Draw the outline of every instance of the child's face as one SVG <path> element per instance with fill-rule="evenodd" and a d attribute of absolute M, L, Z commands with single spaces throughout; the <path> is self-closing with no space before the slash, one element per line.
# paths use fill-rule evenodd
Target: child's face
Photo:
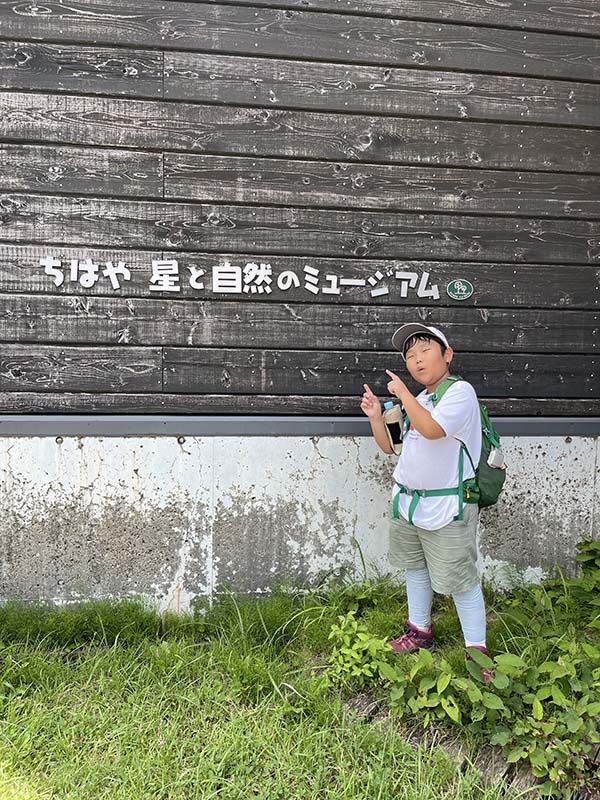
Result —
<path fill-rule="evenodd" d="M 447 372 L 452 355 L 452 350 L 448 347 L 442 356 L 442 345 L 435 340 L 419 339 L 405 352 L 406 365 L 412 377 L 418 382 L 426 386 L 435 384 Z"/>

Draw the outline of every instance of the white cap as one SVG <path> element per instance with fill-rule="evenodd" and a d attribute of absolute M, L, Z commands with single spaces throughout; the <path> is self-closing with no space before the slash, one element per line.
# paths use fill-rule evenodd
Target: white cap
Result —
<path fill-rule="evenodd" d="M 401 352 L 404 359 L 404 349 L 407 342 L 411 337 L 420 333 L 428 335 L 441 343 L 446 347 L 450 346 L 446 337 L 439 329 L 432 326 L 427 326 L 421 323 L 407 323 L 396 330 L 391 339 L 393 347 Z"/>

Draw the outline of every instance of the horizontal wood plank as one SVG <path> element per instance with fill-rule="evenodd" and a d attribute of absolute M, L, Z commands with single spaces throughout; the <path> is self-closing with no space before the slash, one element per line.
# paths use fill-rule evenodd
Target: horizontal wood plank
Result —
<path fill-rule="evenodd" d="M 364 162 L 398 163 L 490 169 L 496 168 L 525 170 L 600 173 L 600 137 L 596 130 L 483 122 L 363 116 L 275 109 L 198 105 L 157 101 L 71 95 L 28 93 L 0 91 L 0 138 L 27 141 L 35 140 L 65 144 L 144 148 L 229 155 L 248 155 Z"/>
<path fill-rule="evenodd" d="M 190 53 L 131 50 L 74 45 L 64 46 L 27 42 L 0 41 L 0 80 L 3 88 L 147 97 L 163 96 L 168 99 L 272 107 L 276 105 L 295 108 L 372 114 L 495 120 L 600 127 L 600 84 L 492 75 L 397 68 Z"/>
<path fill-rule="evenodd" d="M 73 391 L 108 392 L 156 392 L 162 389 L 160 348 L 70 347 L 5 344 L 0 355 L 0 392 L 13 390 L 57 393 Z"/>
<path fill-rule="evenodd" d="M 16 194 L 0 195 L 0 240 L 11 242 L 50 243 L 57 245 L 109 246 L 117 248 L 150 248 L 216 251 L 231 249 L 235 252 L 297 254 L 352 258 L 386 258 L 558 263 L 600 263 L 600 222 L 524 218 L 418 214 L 365 211 L 340 211 L 289 207 L 277 208 L 151 202 Z"/>
<path fill-rule="evenodd" d="M 173 100 L 222 103 L 271 107 L 275 106 L 367 114 L 443 117 L 468 120 L 494 120 L 556 124 L 600 128 L 600 84 L 452 72 L 296 61 L 169 52 L 164 52 L 165 80 L 164 97 Z"/>
<path fill-rule="evenodd" d="M 87 148 L 50 145 L 8 144 L 0 143 L 0 157 L 2 164 L 0 179 L 0 191 L 45 191 L 129 197 L 162 198 L 163 192 L 162 156 L 158 153 L 111 148 Z"/>
<path fill-rule="evenodd" d="M 589 81 L 600 79 L 600 39 L 454 24 L 446 19 L 440 23 L 430 21 L 323 13 L 306 10 L 293 12 L 265 7 L 144 0 L 143 6 L 138 0 L 68 2 L 68 6 L 56 0 L 45 0 L 43 15 L 34 6 L 26 7 L 12 3 L 0 3 L 0 29 L 3 37 L 38 39 L 48 41 L 161 48 L 270 57 L 305 58 L 347 62 L 462 70 L 468 64 L 469 70 Z"/>
<path fill-rule="evenodd" d="M 310 9 L 335 12 L 385 16 L 395 18 L 413 18 L 445 22 L 451 21 L 529 30 L 538 30 L 575 33 L 590 36 L 600 36 L 600 21 L 595 0 L 582 3 L 578 0 L 564 0 L 559 4 L 551 3 L 546 0 L 511 0 L 501 3 L 491 3 L 487 0 L 260 0 L 261 6 L 298 10 Z M 235 0 L 236 5 L 255 5 L 257 0 Z M 203 0 L 197 0 L 197 5 L 204 5 Z"/>
<path fill-rule="evenodd" d="M 359 395 L 366 381 L 376 394 L 387 394 L 386 387 L 389 380 L 385 369 L 399 369 L 403 363 L 397 352 L 258 350 L 197 349 L 189 348 L 163 348 L 164 370 L 163 382 L 165 392 L 255 394 Z M 598 358 L 594 356 L 553 355 L 477 353 L 459 353 L 453 362 L 453 371 L 473 383 L 479 395 L 495 397 L 551 397 L 596 399 L 600 397 L 600 383 L 597 379 Z M 411 380 L 406 382 L 414 392 L 419 387 Z"/>
<path fill-rule="evenodd" d="M 407 210 L 539 216 L 600 218 L 600 177 L 523 172 L 450 169 L 373 165 L 363 165 L 295 160 L 258 159 L 187 154 L 166 154 L 165 159 L 164 188 L 166 198 L 220 202 L 263 203 L 304 206 L 382 209 L 392 211 Z"/>
<path fill-rule="evenodd" d="M 81 45 L 71 46 L 29 42 L 0 41 L 0 86 L 12 89 L 116 95 L 162 97 L 163 79 L 163 58 L 161 53 L 136 49 L 97 47 Z"/>
<path fill-rule="evenodd" d="M 257 415 L 317 415 L 321 416 L 348 415 L 362 419 L 368 428 L 368 421 L 359 409 L 359 396 L 248 395 L 155 394 L 108 393 L 98 394 L 83 392 L 69 393 L 2 391 L 0 395 L 0 411 L 6 414 L 131 414 L 214 415 L 232 414 Z M 571 417 L 600 416 L 600 400 L 586 400 L 555 398 L 486 398 L 481 398 L 493 416 L 548 416 Z"/>
<path fill-rule="evenodd" d="M 598 269 L 592 265 L 534 264 L 342 259 L 315 258 L 276 255 L 265 258 L 272 271 L 271 292 L 251 294 L 252 303 L 293 302 L 331 304 L 395 305 L 401 315 L 405 306 L 431 307 L 433 312 L 440 306 L 471 306 L 487 308 L 521 307 L 563 308 L 599 310 L 600 306 L 600 285 Z M 92 297 L 98 296 L 183 298 L 236 301 L 236 296 L 218 291 L 218 282 L 213 282 L 213 271 L 228 263 L 243 274 L 244 267 L 256 260 L 251 254 L 220 253 L 216 254 L 133 250 L 129 251 L 7 244 L 0 248 L 0 292 L 17 293 L 37 293 Z M 153 259 L 174 259 L 177 263 L 179 280 L 175 292 L 162 289 L 158 283 L 151 284 Z M 469 280 L 474 288 L 473 294 L 464 300 L 453 300 L 447 293 L 448 284 L 457 279 Z M 98 266 L 98 279 L 92 283 L 84 281 L 85 271 L 76 266 L 75 276 L 71 275 L 71 261 L 84 261 L 88 258 Z M 117 289 L 107 274 L 107 262 L 123 262 L 130 274 L 129 280 L 116 275 Z M 60 262 L 57 269 L 64 279 L 59 287 L 41 264 L 41 260 L 53 256 Z M 319 272 L 317 295 L 306 288 L 304 268 L 307 264 Z M 339 285 L 339 294 L 322 291 L 343 279 L 363 281 L 363 285 Z M 292 283 L 287 287 L 280 278 L 289 271 L 296 275 L 298 284 Z M 419 291 L 426 274 L 425 290 L 437 288 L 439 299 Z M 192 275 L 203 272 L 201 279 L 204 289 L 191 284 Z M 408 283 L 395 277 L 397 272 L 410 273 L 414 276 Z M 384 277 L 373 286 L 369 282 L 379 271 Z M 385 287 L 388 293 L 378 294 L 380 287 Z M 243 291 L 237 298 L 248 296 Z"/>
<path fill-rule="evenodd" d="M 527 215 L 575 218 L 600 218 L 600 177 L 579 175 L 558 176 L 541 173 L 351 164 L 332 162 L 194 155 L 167 154 L 165 158 L 164 198 L 212 202 L 267 203 L 285 205 L 463 213 Z M 33 191 L 158 199 L 163 197 L 162 155 L 156 153 L 118 149 L 0 143 L 0 156 L 3 164 L 0 191 Z"/>
<path fill-rule="evenodd" d="M 290 394 L 292 384 L 305 389 L 294 394 L 321 395 L 360 395 L 365 380 L 376 393 L 384 395 L 387 378 L 384 369 L 398 367 L 398 353 L 311 353 L 300 351 L 232 351 L 167 347 L 164 351 L 164 386 L 167 393 L 240 394 Z M 107 392 L 156 391 L 159 380 L 157 373 L 157 349 L 145 348 L 136 353 L 134 348 L 62 348 L 47 346 L 35 348 L 18 345 L 6 345 L 0 358 L 0 391 L 90 391 Z M 582 387 L 589 399 L 597 399 L 600 391 L 598 381 L 594 379 L 596 360 L 588 356 L 575 359 L 562 355 L 466 354 L 457 357 L 455 370 L 471 381 L 482 396 L 579 398 Z"/>
<path fill-rule="evenodd" d="M 0 295 L 0 341 L 24 343 L 96 344 L 157 345 L 236 348 L 271 348 L 275 342 L 281 348 L 312 350 L 389 350 L 391 335 L 403 321 L 416 319 L 442 328 L 456 351 L 595 354 L 598 350 L 600 312 L 484 309 L 458 307 L 431 309 L 385 306 L 375 309 L 365 306 L 342 305 L 332 318 L 331 308 L 323 304 L 295 304 L 177 300 L 8 295 Z"/>

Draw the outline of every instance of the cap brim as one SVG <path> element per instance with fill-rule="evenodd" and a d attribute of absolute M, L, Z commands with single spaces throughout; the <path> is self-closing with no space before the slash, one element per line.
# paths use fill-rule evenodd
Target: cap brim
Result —
<path fill-rule="evenodd" d="M 422 333 L 427 335 L 443 344 L 444 344 L 426 325 L 418 323 L 410 323 L 402 326 L 396 330 L 392 337 L 391 341 L 394 348 L 403 353 L 404 347 L 409 338 L 419 333 Z"/>

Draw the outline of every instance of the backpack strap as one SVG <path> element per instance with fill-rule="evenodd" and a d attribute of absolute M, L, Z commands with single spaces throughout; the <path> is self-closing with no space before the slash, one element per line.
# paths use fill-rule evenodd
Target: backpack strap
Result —
<path fill-rule="evenodd" d="M 401 484 L 396 483 L 398 490 L 394 497 L 393 504 L 393 519 L 400 519 L 399 503 L 400 495 L 405 494 L 411 496 L 411 501 L 408 514 L 408 521 L 409 525 L 414 526 L 413 518 L 416 509 L 422 497 L 458 496 L 459 512 L 454 519 L 456 521 L 462 520 L 464 516 L 464 505 L 470 503 L 474 504 L 479 502 L 479 491 L 474 479 L 467 479 L 466 481 L 462 481 L 463 490 L 461 493 L 459 487 L 440 489 L 411 489 Z"/>
<path fill-rule="evenodd" d="M 428 396 L 428 399 L 432 400 L 434 407 L 438 404 L 450 386 L 459 381 L 464 380 L 459 376 L 448 376 L 437 388 L 432 394 Z M 407 414 L 405 414 L 405 426 L 404 436 L 408 432 L 410 425 L 410 420 Z"/>
<path fill-rule="evenodd" d="M 464 473 L 464 452 L 466 452 L 471 464 L 473 463 L 467 448 L 460 440 L 456 440 L 459 441 L 461 446 L 459 451 L 458 470 L 458 513 L 454 520 L 463 520 L 463 513 L 465 500 L 470 500 L 471 496 L 470 486 L 467 487 L 463 477 Z"/>
<path fill-rule="evenodd" d="M 409 416 L 405 412 L 404 416 L 403 425 L 403 439 L 405 438 L 407 434 L 410 429 L 411 422 Z"/>
<path fill-rule="evenodd" d="M 459 453 L 458 473 L 459 479 L 458 493 L 459 505 L 457 520 L 463 520 L 463 504 L 466 494 L 470 498 L 472 494 L 473 485 L 473 480 L 469 479 L 469 486 L 465 487 L 466 482 L 463 480 L 464 468 L 464 453 L 466 453 L 473 470 L 474 476 L 477 476 L 477 469 L 463 440 L 457 439 L 461 446 Z M 429 397 L 432 401 L 435 407 L 441 400 L 448 389 L 456 383 L 463 380 L 462 376 L 454 375 L 444 379 L 434 392 Z"/>
<path fill-rule="evenodd" d="M 479 499 L 479 492 L 475 478 L 464 480 L 464 452 L 466 452 L 469 459 L 473 464 L 466 446 L 458 440 L 461 445 L 459 453 L 458 474 L 458 487 L 434 489 L 411 489 L 396 482 L 398 489 L 393 501 L 393 519 L 400 519 L 399 504 L 400 495 L 404 494 L 412 496 L 408 514 L 408 524 L 413 526 L 414 513 L 422 497 L 458 496 L 458 513 L 454 520 L 463 521 L 465 503 L 477 503 Z"/>
<path fill-rule="evenodd" d="M 469 459 L 469 461 L 472 467 L 475 474 L 477 473 L 477 468 L 476 468 L 468 450 L 465 443 L 461 440 L 456 437 L 452 437 L 454 438 L 460 443 L 461 447 L 461 454 L 462 452 L 463 448 L 466 453 Z"/>
<path fill-rule="evenodd" d="M 459 495 L 459 515 L 455 519 L 462 519 L 462 510 L 463 502 L 458 487 L 441 489 L 410 489 L 402 484 L 396 483 L 398 490 L 394 498 L 393 507 L 393 515 L 394 519 L 400 519 L 399 506 L 399 499 L 401 494 L 406 494 L 411 496 L 411 502 L 409 508 L 409 515 L 408 522 L 412 527 L 414 524 L 413 519 L 414 513 L 422 497 L 429 497 L 450 496 Z"/>
<path fill-rule="evenodd" d="M 464 491 L 463 477 L 464 465 L 463 447 L 461 446 L 459 451 L 458 470 L 458 514 L 457 519 L 462 521 L 463 517 Z"/>
<path fill-rule="evenodd" d="M 460 381 L 463 380 L 461 376 L 453 375 L 448 377 L 441 382 L 433 393 L 427 397 L 433 402 L 434 407 L 440 402 L 446 392 L 451 386 Z"/>

